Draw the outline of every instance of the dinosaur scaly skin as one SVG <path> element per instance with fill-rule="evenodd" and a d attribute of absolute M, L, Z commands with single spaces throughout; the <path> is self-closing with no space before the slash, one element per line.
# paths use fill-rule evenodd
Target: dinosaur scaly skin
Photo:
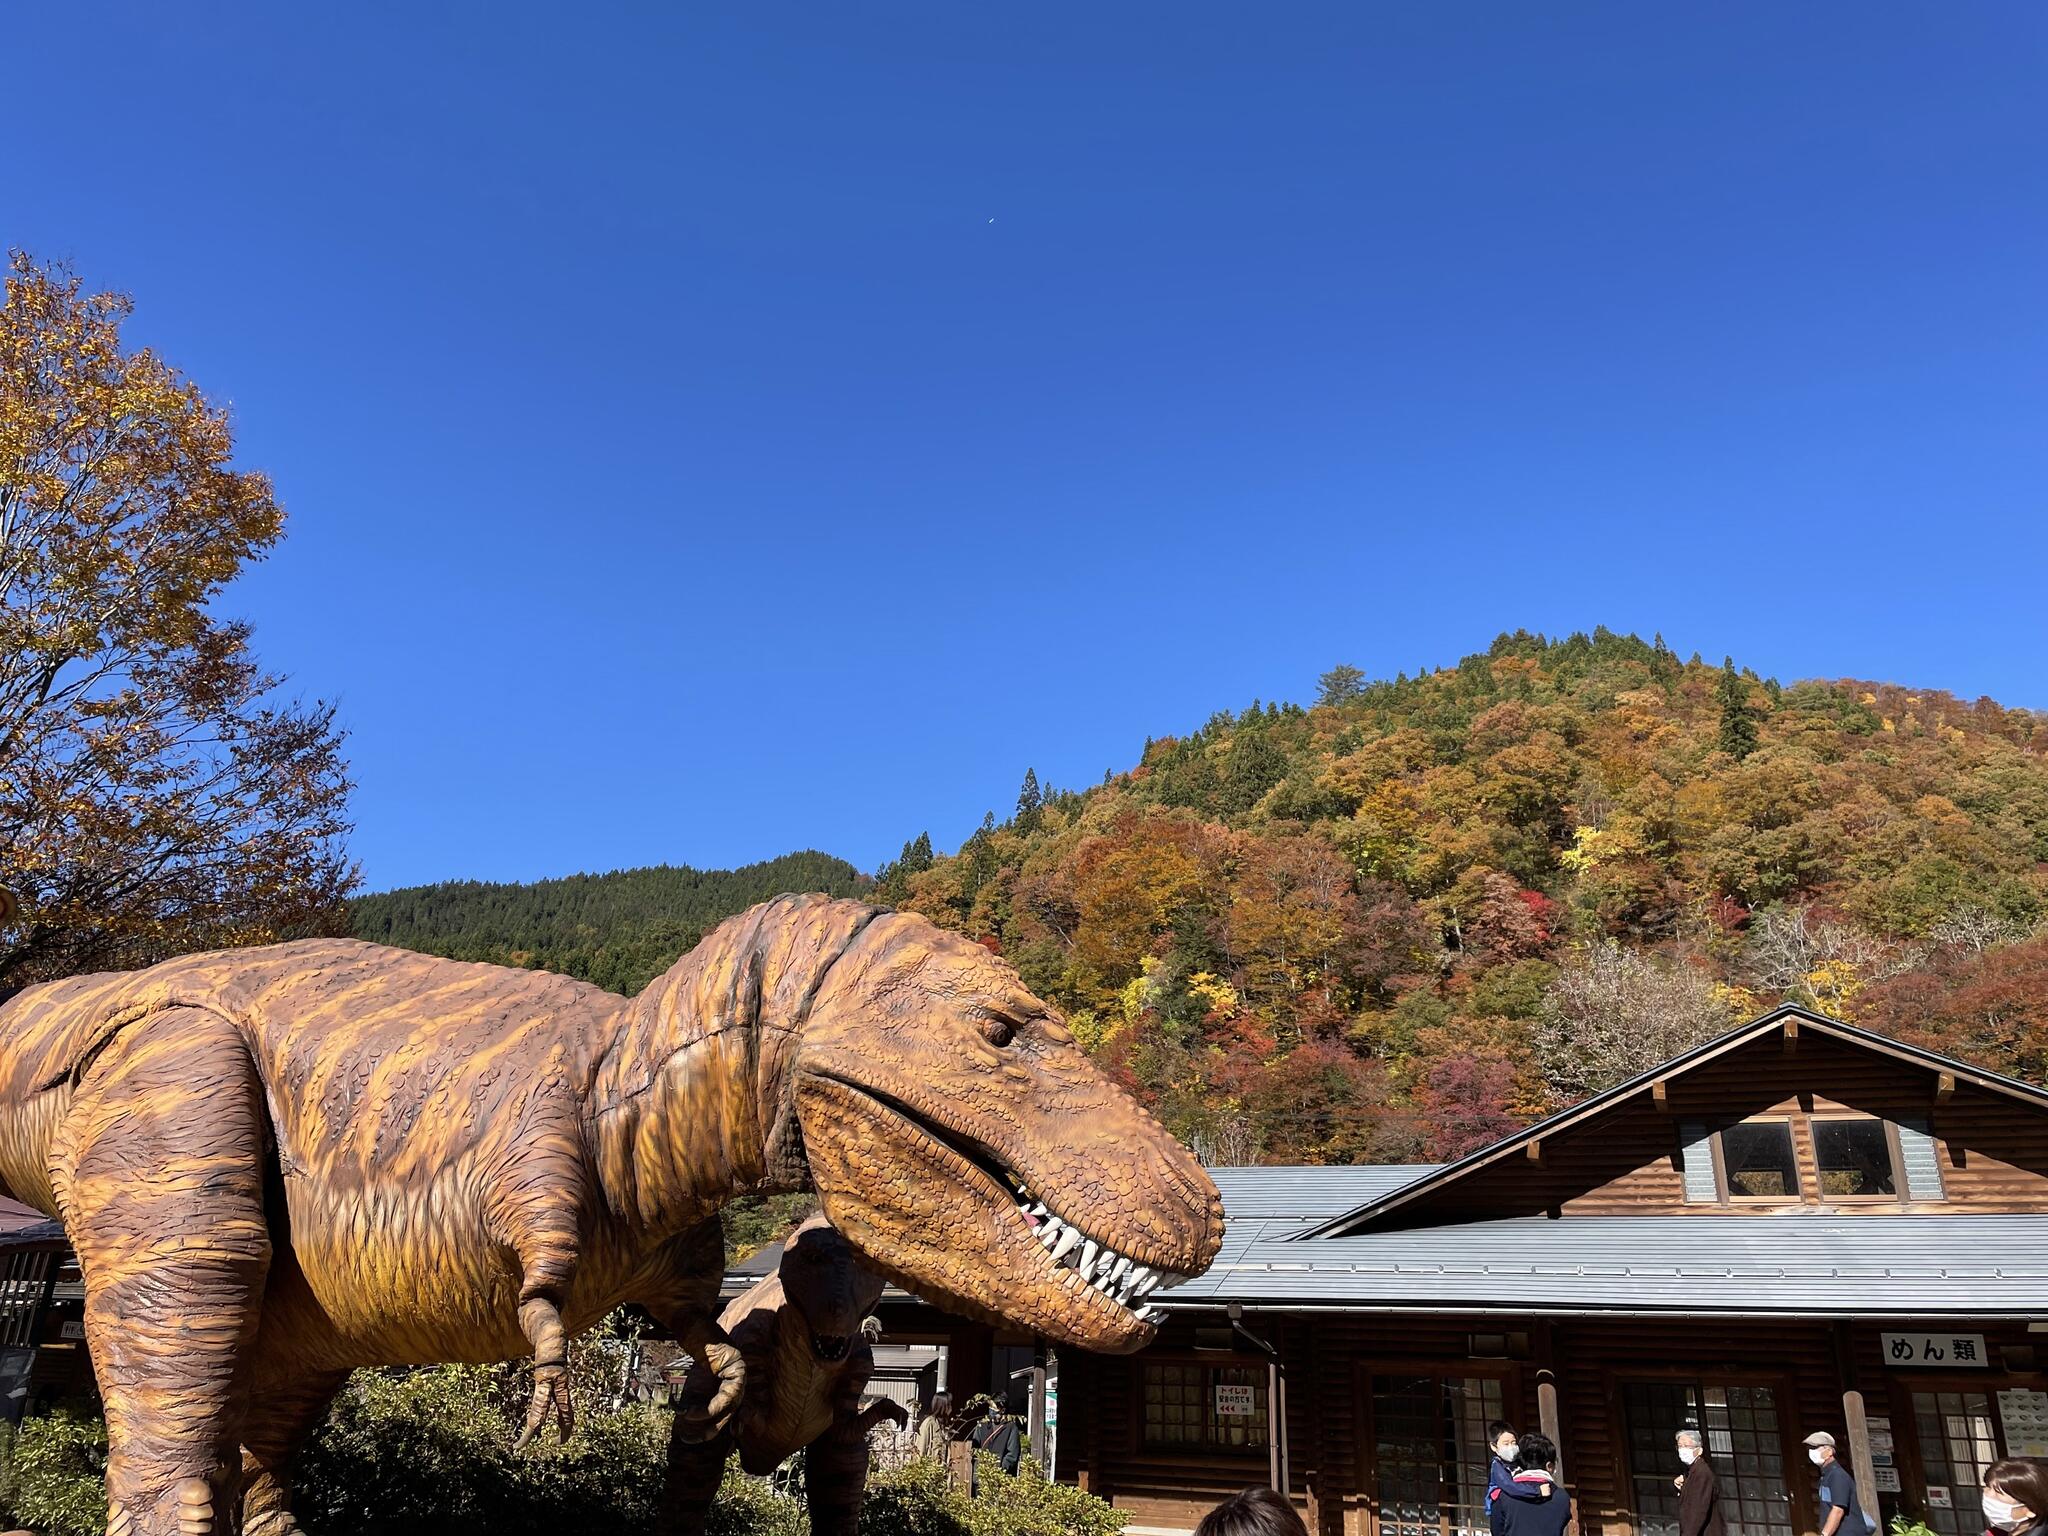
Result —
<path fill-rule="evenodd" d="M 883 1399 L 863 1411 L 859 1402 L 873 1369 L 869 1316 L 883 1292 L 884 1280 L 859 1262 L 850 1245 L 821 1215 L 802 1224 L 786 1243 L 777 1269 L 727 1306 L 719 1321 L 747 1363 L 748 1393 L 727 1431 L 705 1442 L 671 1447 L 669 1517 L 680 1536 L 701 1536 L 730 1452 L 737 1447 L 743 1470 L 762 1476 L 808 1446 L 805 1482 L 813 1536 L 856 1536 L 869 1458 L 868 1432 L 885 1419 L 904 1420 L 902 1408 Z M 716 1378 L 694 1370 L 686 1381 L 682 1400 L 690 1406 L 709 1400 L 717 1386 Z"/>
<path fill-rule="evenodd" d="M 288 1531 L 287 1465 L 348 1370 L 368 1365 L 535 1356 L 529 1436 L 553 1416 L 566 1434 L 565 1338 L 625 1301 L 645 1305 L 722 1384 L 714 1400 L 676 1425 L 685 1442 L 722 1432 L 744 1387 L 744 1364 L 715 1319 L 722 1255 L 716 1211 L 735 1195 L 815 1185 L 827 1215 L 872 1269 L 944 1305 L 1090 1348 L 1126 1352 L 1152 1336 L 1141 1306 L 1152 1284 L 1204 1270 L 1221 1242 L 1221 1199 L 1193 1158 L 1087 1061 L 1055 1014 L 984 948 L 916 917 L 821 897 L 782 897 L 727 922 L 633 1001 L 548 974 L 445 961 L 351 941 L 312 941 L 205 955 L 35 987 L 0 1005 L 0 1188 L 64 1221 L 87 1277 L 86 1331 L 109 1421 L 110 1536 L 210 1536 L 245 1481 L 250 1532 Z M 1101 1266 L 1079 1274 L 1078 1232 Z"/>

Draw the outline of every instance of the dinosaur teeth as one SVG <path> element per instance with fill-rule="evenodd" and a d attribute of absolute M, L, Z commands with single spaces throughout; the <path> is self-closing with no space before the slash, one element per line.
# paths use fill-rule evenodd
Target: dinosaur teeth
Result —
<path fill-rule="evenodd" d="M 1064 1225 L 1056 1216 L 1048 1216 L 1037 1234 L 1042 1246 L 1050 1250 L 1059 1239 Z"/>
<path fill-rule="evenodd" d="M 1062 1263 L 1081 1241 L 1081 1235 L 1077 1229 L 1069 1225 L 1064 1228 L 1052 1250 L 1052 1256 L 1055 1263 Z"/>
<path fill-rule="evenodd" d="M 1088 1238 L 1083 1241 L 1079 1271 L 1084 1279 L 1092 1279 L 1101 1251 L 1100 1247 L 1094 1239 Z"/>
<path fill-rule="evenodd" d="M 1140 1320 L 1147 1323 L 1156 1324 L 1163 1320 L 1165 1316 L 1163 1309 L 1155 1306 L 1146 1306 L 1138 1315 Z"/>

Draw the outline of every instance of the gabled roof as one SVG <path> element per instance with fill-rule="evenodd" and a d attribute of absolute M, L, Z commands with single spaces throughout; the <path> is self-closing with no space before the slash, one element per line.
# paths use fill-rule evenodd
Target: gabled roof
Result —
<path fill-rule="evenodd" d="M 1364 1222 L 1384 1216 L 1425 1195 L 1469 1177 L 1538 1142 L 1585 1123 L 1679 1075 L 1785 1029 L 1789 1024 L 1938 1073 L 1950 1074 L 1956 1080 L 2048 1110 L 2048 1090 L 1847 1023 L 1795 1005 L 1782 1005 L 1612 1088 L 1595 1095 L 1424 1176 L 1369 1199 L 1335 1217 L 1295 1234 L 1300 1239 L 1321 1239 L 1345 1235 Z"/>

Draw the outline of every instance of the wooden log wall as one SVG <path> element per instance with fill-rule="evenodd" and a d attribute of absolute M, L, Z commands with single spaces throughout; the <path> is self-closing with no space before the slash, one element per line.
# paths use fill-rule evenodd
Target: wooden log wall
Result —
<path fill-rule="evenodd" d="M 1687 1380 L 1715 1385 L 1769 1385 L 1774 1392 L 1793 1529 L 1806 1536 L 1818 1529 L 1812 1470 L 1800 1442 L 1814 1428 L 1845 1435 L 1842 1395 L 1852 1381 L 1868 1398 L 1869 1412 L 1891 1416 L 1908 1493 L 1884 1503 L 1884 1513 L 1921 1513 L 1911 1391 L 1962 1388 L 1993 1394 L 2006 1385 L 2048 1386 L 2034 1366 L 2033 1343 L 2023 1324 L 1952 1324 L 1953 1331 L 1985 1334 L 1990 1358 L 1981 1372 L 1925 1373 L 1891 1368 L 1879 1346 L 1883 1332 L 1915 1324 L 1567 1319 L 1517 1326 L 1501 1319 L 1332 1313 L 1318 1316 L 1252 1315 L 1248 1326 L 1279 1344 L 1288 1363 L 1291 1490 L 1316 1536 L 1372 1536 L 1373 1475 L 1368 1396 L 1375 1367 L 1502 1377 L 1508 1418 L 1526 1433 L 1538 1426 L 1538 1379 L 1551 1370 L 1559 1390 L 1566 1480 L 1575 1499 L 1581 1536 L 1635 1536 L 1633 1472 L 1665 1479 L 1679 1470 L 1674 1457 L 1644 1469 L 1632 1469 L 1622 1413 L 1625 1381 Z M 1157 1452 L 1143 1445 L 1141 1375 L 1145 1360 L 1259 1365 L 1259 1356 L 1195 1351 L 1192 1325 L 1176 1320 L 1156 1346 L 1135 1358 L 1082 1357 L 1062 1361 L 1060 1474 L 1113 1499 L 1136 1523 L 1186 1529 L 1229 1493 L 1266 1480 L 1264 1446 L 1236 1454 Z M 1514 1358 L 1468 1358 L 1473 1335 L 1497 1336 L 1508 1329 Z"/>

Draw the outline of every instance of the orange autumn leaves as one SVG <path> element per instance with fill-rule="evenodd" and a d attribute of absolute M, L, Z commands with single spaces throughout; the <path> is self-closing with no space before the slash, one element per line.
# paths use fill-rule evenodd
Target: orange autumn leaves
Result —
<path fill-rule="evenodd" d="M 202 945 L 248 942 L 335 925 L 354 873 L 339 850 L 347 783 L 331 711 L 276 698 L 277 682 L 249 654 L 247 627 L 218 616 L 209 605 L 246 562 L 263 557 L 281 538 L 283 514 L 264 475 L 236 467 L 228 416 L 152 352 L 123 346 L 129 302 L 13 253 L 0 312 L 0 884 L 20 898 L 22 913 L 0 936 L 0 987 L 105 965 L 137 963 Z"/>

